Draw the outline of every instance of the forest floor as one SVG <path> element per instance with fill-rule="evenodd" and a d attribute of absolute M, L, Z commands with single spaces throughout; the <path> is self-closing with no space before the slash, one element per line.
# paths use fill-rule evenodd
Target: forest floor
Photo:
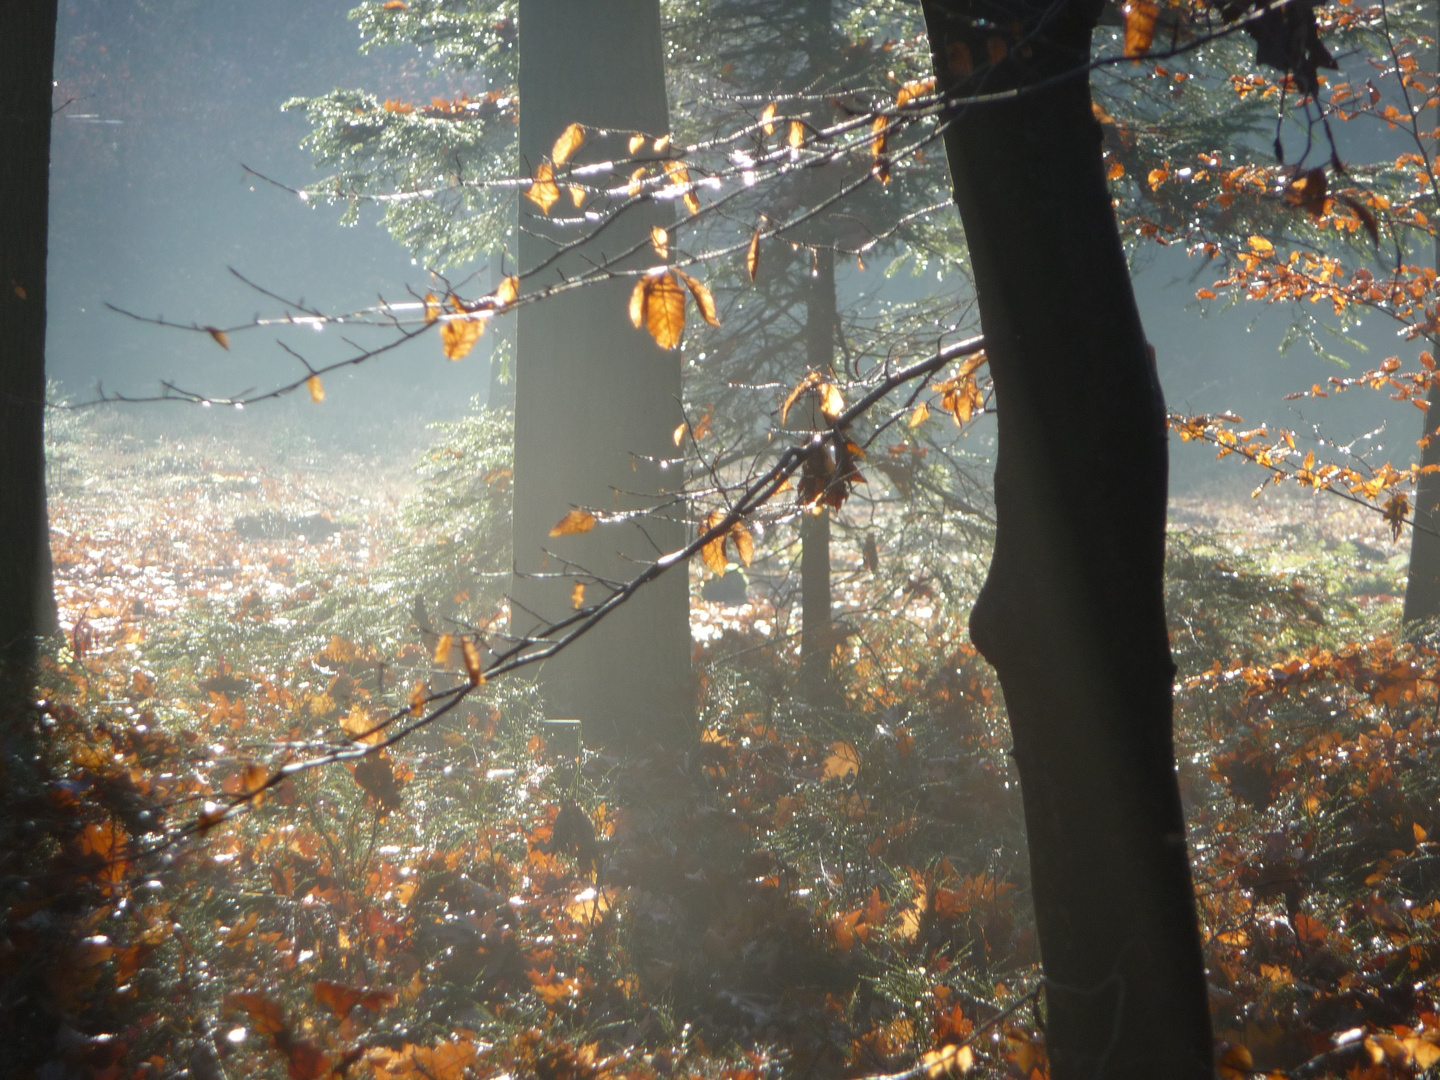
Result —
<path fill-rule="evenodd" d="M 844 704 L 821 710 L 795 700 L 794 602 L 782 585 L 789 547 L 776 529 L 743 603 L 693 597 L 703 741 L 690 751 L 631 760 L 551 748 L 532 689 L 501 681 L 384 755 L 297 773 L 253 797 L 275 768 L 362 733 L 424 686 L 454 678 L 410 619 L 411 598 L 386 567 L 428 540 L 403 517 L 420 484 L 407 461 L 254 450 L 211 435 L 168 439 L 138 424 L 84 418 L 52 437 L 52 540 L 64 641 L 45 660 L 45 776 L 9 793 L 0 979 L 16 1061 L 48 1078 L 129 1076 L 454 1078 L 862 1077 L 915 1068 L 918 1076 L 1046 1077 L 1041 991 L 1019 800 L 998 687 L 963 631 L 984 553 L 932 546 L 867 571 L 859 539 L 836 546 L 838 618 L 851 629 L 835 665 Z M 1225 1075 L 1415 1077 L 1440 1062 L 1440 763 L 1440 653 L 1429 638 L 1406 644 L 1395 635 L 1408 546 L 1377 517 L 1335 498 L 1273 491 L 1251 500 L 1243 478 L 1174 499 L 1168 593 L 1178 665 L 1176 740 Z"/>

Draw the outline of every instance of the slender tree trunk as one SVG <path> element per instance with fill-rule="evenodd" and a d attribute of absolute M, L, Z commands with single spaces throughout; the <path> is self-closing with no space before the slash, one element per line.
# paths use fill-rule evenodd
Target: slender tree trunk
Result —
<path fill-rule="evenodd" d="M 1412 545 L 1402 619 L 1403 625 L 1440 618 L 1440 473 L 1422 474 L 1417 485 L 1411 541 Z M 1421 465 L 1440 465 L 1440 396 L 1440 387 L 1430 390 L 1429 402 L 1425 416 L 1423 436 L 1429 440 L 1422 451 Z M 1440 237 L 1435 243 L 1435 263 L 1440 268 Z"/>
<path fill-rule="evenodd" d="M 514 410 L 515 398 L 515 376 L 514 369 L 516 328 L 513 320 L 501 319 L 494 328 L 491 364 L 486 403 L 489 408 Z M 503 246 L 491 253 L 490 270 L 490 287 L 492 291 L 499 286 L 505 274 L 502 266 Z M 506 359 L 510 370 L 506 371 Z"/>
<path fill-rule="evenodd" d="M 993 564 L 971 617 L 972 638 L 1001 677 L 1023 789 L 1034 898 L 1046 983 L 1047 1042 L 1055 1080 L 1110 1078 L 1210 1080 L 1213 1070 L 1207 994 L 1172 742 L 1173 674 L 1163 603 L 1167 460 L 1163 397 L 1137 312 L 1107 187 L 1085 69 L 1099 2 L 924 0 L 938 83 L 953 95 L 1046 85 L 983 105 L 953 107 L 945 144 L 972 265 L 998 409 L 999 444 L 995 486 L 998 528 Z"/>
<path fill-rule="evenodd" d="M 623 279 L 561 295 L 518 312 L 514 518 L 515 587 L 512 625 L 521 633 L 571 614 L 574 579 L 558 576 L 573 566 L 612 581 L 626 580 L 659 556 L 682 546 L 685 534 L 678 507 L 625 524 L 603 524 L 587 534 L 550 538 L 549 531 L 575 505 L 609 511 L 656 507 L 683 487 L 671 433 L 682 422 L 680 352 L 662 350 L 627 318 L 632 279 Z M 521 166 L 533 174 L 569 123 L 586 124 L 586 145 L 575 160 L 626 160 L 631 132 L 661 136 L 669 130 L 658 0 L 520 0 Z M 622 747 L 642 747 L 657 738 L 683 738 L 690 730 L 688 587 L 684 574 L 671 573 L 640 593 L 594 632 L 547 664 L 539 678 L 550 717 L 583 719 L 587 740 Z M 647 249 L 626 267 L 646 267 L 657 260 L 647 247 L 651 226 L 669 224 L 673 210 L 652 205 L 632 208 L 589 241 L 525 283 L 527 291 L 572 277 L 639 244 Z M 565 227 L 554 218 L 578 215 L 567 191 L 547 219 L 529 199 L 521 199 L 519 253 L 522 270 L 531 270 L 591 227 L 584 219 Z M 628 169 L 612 177 L 590 177 L 590 184 L 625 187 Z M 604 596 L 603 583 L 587 587 L 587 603 Z"/>
<path fill-rule="evenodd" d="M 0 192 L 0 681 L 0 710 L 8 724 L 13 706 L 28 696 L 38 634 L 53 631 L 56 621 L 48 543 L 43 435 L 45 384 L 46 280 L 49 166 L 56 0 L 3 0 L 0 4 Z"/>
<path fill-rule="evenodd" d="M 802 688 L 806 700 L 815 705 L 836 705 L 832 666 L 831 520 L 828 507 L 818 514 L 805 514 L 801 520 Z M 811 370 L 829 373 L 833 367 L 837 311 L 835 289 L 835 261 L 832 247 L 817 247 L 807 294 L 807 362 Z M 812 428 L 825 426 L 812 394 L 809 409 Z"/>

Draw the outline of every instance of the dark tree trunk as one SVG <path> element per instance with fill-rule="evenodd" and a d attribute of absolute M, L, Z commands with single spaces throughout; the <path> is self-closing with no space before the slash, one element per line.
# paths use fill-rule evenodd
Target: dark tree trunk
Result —
<path fill-rule="evenodd" d="M 994 561 L 971 618 L 972 639 L 1000 674 L 1022 783 L 1035 905 L 1046 982 L 1047 1040 L 1055 1080 L 1110 1078 L 1209 1080 L 1213 1074 L 1207 994 L 1172 742 L 1173 674 L 1163 603 L 1167 462 L 1163 397 L 1136 309 L 1102 165 L 1101 140 L 1084 73 L 1099 2 L 924 0 L 938 83 L 954 95 L 1047 85 L 984 105 L 954 107 L 945 145 L 970 253 L 998 409 L 999 445 L 995 487 L 998 527 Z"/>
<path fill-rule="evenodd" d="M 4 696 L 0 704 L 9 718 L 11 705 L 28 693 L 38 634 L 53 631 L 56 623 L 48 544 L 43 433 L 45 389 L 46 276 L 49 166 L 56 0 L 3 0 L 0 4 L 0 190 L 0 665 Z"/>
<path fill-rule="evenodd" d="M 832 666 L 831 522 L 829 508 L 824 506 L 819 514 L 805 514 L 801 519 L 802 689 L 807 702 L 816 705 L 836 705 Z M 830 375 L 833 367 L 837 312 L 835 289 L 835 261 L 833 248 L 817 247 L 807 293 L 806 343 L 808 368 Z M 809 405 L 811 428 L 825 426 L 813 393 Z"/>
<path fill-rule="evenodd" d="M 574 505 L 606 511 L 659 506 L 683 486 L 672 433 L 682 421 L 680 352 L 662 350 L 627 317 L 633 278 L 573 291 L 519 310 L 517 332 L 513 627 L 522 632 L 571 614 L 573 578 L 560 578 L 568 563 L 612 581 L 629 579 L 660 555 L 683 546 L 685 532 L 678 507 L 625 524 L 602 525 L 587 534 L 550 538 L 548 532 Z M 631 132 L 661 136 L 669 130 L 658 0 L 520 0 L 521 167 L 533 173 L 569 123 L 587 125 L 587 143 L 575 160 L 626 160 Z M 690 730 L 688 586 L 684 573 L 669 573 L 638 594 L 600 627 L 544 666 L 540 680 L 549 716 L 584 720 L 587 741 L 638 748 L 660 738 L 683 738 Z M 645 267 L 658 261 L 647 245 L 651 227 L 673 221 L 670 207 L 633 207 L 584 245 L 524 284 L 527 291 L 572 277 L 639 244 L 647 249 L 626 267 Z M 542 215 L 529 199 L 521 199 L 519 253 L 522 270 L 532 270 L 554 253 L 556 243 L 572 241 L 590 227 L 586 221 L 566 227 Z M 590 184 L 625 186 L 628 169 L 614 177 L 590 177 Z M 567 191 L 553 214 L 577 216 Z M 604 596 L 604 586 L 591 584 L 587 603 Z"/>

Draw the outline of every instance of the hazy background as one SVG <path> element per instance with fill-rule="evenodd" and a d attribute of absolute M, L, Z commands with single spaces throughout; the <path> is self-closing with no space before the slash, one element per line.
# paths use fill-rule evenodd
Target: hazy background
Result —
<path fill-rule="evenodd" d="M 411 100 L 466 89 L 463 83 L 432 85 L 419 52 L 382 51 L 362 58 L 348 0 L 259 0 L 222 4 L 198 0 L 62 0 L 57 50 L 57 103 L 70 102 L 55 119 L 51 183 L 49 371 L 71 400 L 92 396 L 96 386 L 133 395 L 157 392 L 162 379 L 218 396 L 290 380 L 299 370 L 265 330 L 236 335 L 227 354 L 205 336 L 142 325 L 105 309 L 106 303 L 187 323 L 227 325 L 281 309 L 229 275 L 231 266 L 272 290 L 334 311 L 364 306 L 380 295 L 401 300 L 407 284 L 424 287 L 424 274 L 373 220 L 343 229 L 337 208 L 313 207 L 244 173 L 242 164 L 297 187 L 316 177 L 309 154 L 298 146 L 308 127 L 300 113 L 280 113 L 284 100 L 346 85 Z M 1388 424 L 1374 453 L 1408 462 L 1422 425 L 1418 411 L 1367 391 L 1327 402 L 1282 402 L 1282 396 L 1338 373 L 1301 344 L 1283 358 L 1276 350 L 1290 318 L 1287 309 L 1251 306 L 1203 319 L 1194 304 L 1194 290 L 1214 280 L 1177 250 L 1156 250 L 1137 279 L 1137 291 L 1171 405 L 1195 411 L 1235 410 L 1252 423 L 1268 420 L 1303 429 L 1318 420 L 1339 443 Z M 481 348 L 460 364 L 448 363 L 429 339 L 346 373 L 326 376 L 327 401 L 315 407 L 305 395 L 236 413 L 171 404 L 134 407 L 154 421 L 262 434 L 288 424 L 302 426 L 312 437 L 346 450 L 383 450 L 397 432 L 414 433 L 424 421 L 451 418 L 487 387 L 489 359 Z M 1218 475 L 1258 484 L 1255 471 L 1213 462 L 1213 451 L 1174 446 L 1176 487 L 1183 489 Z M 1373 352 L 1358 358 L 1353 374 L 1396 352 L 1410 362 L 1415 353 L 1375 319 L 1365 336 Z M 299 341 L 312 363 L 337 358 L 345 350 L 334 328 Z M 1367 157 L 1369 134 L 1349 125 L 1338 130 L 1343 156 Z"/>

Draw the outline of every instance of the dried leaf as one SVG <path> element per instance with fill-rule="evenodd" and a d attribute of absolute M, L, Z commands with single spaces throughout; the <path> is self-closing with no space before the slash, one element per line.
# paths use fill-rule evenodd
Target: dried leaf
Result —
<path fill-rule="evenodd" d="M 896 108 L 903 108 L 914 100 L 934 93 L 936 89 L 936 80 L 933 76 L 926 79 L 907 82 L 903 84 L 897 95 Z"/>
<path fill-rule="evenodd" d="M 463 319 L 451 319 L 442 326 L 441 337 L 444 354 L 451 362 L 461 360 L 471 351 L 483 334 L 485 321 L 477 318 L 465 318 Z"/>
<path fill-rule="evenodd" d="M 671 135 L 667 134 L 656 139 L 653 145 L 653 149 L 656 154 L 663 153 L 669 148 L 671 142 Z"/>
<path fill-rule="evenodd" d="M 597 523 L 597 519 L 587 511 L 580 509 L 575 509 L 567 513 L 556 526 L 551 529 L 549 535 L 553 537 L 587 533 L 594 529 Z"/>
<path fill-rule="evenodd" d="M 444 668 L 448 665 L 452 648 L 454 643 L 454 636 L 450 634 L 443 634 L 438 639 L 433 658 L 435 666 Z"/>
<path fill-rule="evenodd" d="M 656 226 L 651 228 L 651 238 L 653 247 L 661 259 L 668 259 L 668 252 L 669 234 L 666 229 Z"/>
<path fill-rule="evenodd" d="M 506 276 L 499 285 L 494 295 L 494 299 L 497 309 L 502 309 L 513 303 L 518 296 L 519 280 L 517 276 Z"/>
<path fill-rule="evenodd" d="M 777 104 L 773 102 L 765 107 L 761 114 L 761 122 L 763 123 L 765 134 L 769 136 L 773 135 L 775 130 L 775 126 L 773 122 L 777 112 Z"/>
<path fill-rule="evenodd" d="M 1117 160 L 1111 163 L 1107 172 L 1107 179 L 1111 181 L 1116 181 L 1124 177 L 1126 171 L 1124 165 Z"/>
<path fill-rule="evenodd" d="M 525 192 L 525 197 L 540 208 L 541 212 L 547 215 L 560 197 L 559 189 L 554 180 L 554 169 L 550 163 L 542 163 L 537 169 L 533 183 Z"/>
<path fill-rule="evenodd" d="M 692 295 L 697 307 L 707 324 L 717 328 L 721 325 L 713 296 L 705 285 L 692 276 L 682 271 L 676 271 Z"/>
<path fill-rule="evenodd" d="M 253 1030 L 258 1034 L 274 1036 L 288 1030 L 281 1006 L 271 998 L 261 992 L 239 991 L 225 995 L 224 1008 L 228 1011 L 245 1013 Z"/>
<path fill-rule="evenodd" d="M 632 156 L 644 146 L 646 139 L 644 135 L 636 134 L 629 139 L 628 146 L 628 151 Z"/>
<path fill-rule="evenodd" d="M 629 311 L 632 324 L 647 330 L 661 348 L 670 349 L 678 345 L 682 337 L 685 323 L 685 293 L 668 270 L 658 267 L 648 272 L 637 284 L 632 292 Z"/>
<path fill-rule="evenodd" d="M 585 142 L 585 135 L 584 128 L 579 123 L 571 123 L 554 143 L 552 150 L 552 159 L 555 167 L 566 163 Z"/>
<path fill-rule="evenodd" d="M 866 535 L 862 553 L 863 565 L 866 570 L 873 573 L 879 571 L 880 565 L 877 542 L 873 533 Z"/>
<path fill-rule="evenodd" d="M 642 189 L 642 181 L 648 172 L 646 167 L 642 166 L 637 168 L 632 172 L 627 190 L 627 195 L 632 198 L 639 194 Z"/>
<path fill-rule="evenodd" d="M 479 650 L 474 640 L 469 637 L 461 637 L 461 644 L 462 654 L 467 674 L 471 685 L 476 686 L 485 681 L 483 673 L 483 665 Z"/>
<path fill-rule="evenodd" d="M 584 188 L 578 185 L 570 185 L 568 189 L 573 204 L 578 210 L 583 204 L 587 194 Z"/>
<path fill-rule="evenodd" d="M 1140 56 L 1148 52 L 1154 39 L 1159 10 L 1158 5 L 1150 0 L 1127 0 L 1122 9 L 1125 20 L 1125 55 L 1132 58 Z"/>
<path fill-rule="evenodd" d="M 1379 241 L 1379 234 L 1378 221 L 1374 213 L 1360 201 L 1348 195 L 1343 195 L 1339 198 L 1354 212 L 1374 244 L 1378 247 Z"/>
<path fill-rule="evenodd" d="M 760 257 L 760 231 L 757 229 L 752 237 L 747 254 L 746 267 L 749 278 L 754 284 L 758 272 Z"/>
<path fill-rule="evenodd" d="M 749 567 L 753 561 L 754 549 L 754 538 L 750 531 L 738 522 L 732 529 L 730 535 L 733 539 L 739 560 L 744 566 Z"/>
<path fill-rule="evenodd" d="M 912 413 L 908 421 L 908 427 L 912 430 L 919 427 L 929 419 L 930 411 L 928 404 L 922 401 L 915 409 Z"/>
<path fill-rule="evenodd" d="M 674 429 L 672 438 L 675 446 L 680 446 L 684 440 L 687 424 L 683 422 Z"/>
<path fill-rule="evenodd" d="M 325 399 L 325 393 L 322 382 L 319 375 L 312 374 L 306 381 L 307 388 L 314 403 L 322 403 Z"/>
<path fill-rule="evenodd" d="M 577 611 L 584 607 L 586 587 L 584 583 L 578 582 L 572 588 L 571 602 L 573 609 Z"/>
<path fill-rule="evenodd" d="M 974 1053 L 969 1045 L 949 1045 L 922 1055 L 920 1063 L 923 1068 L 926 1080 L 950 1080 L 968 1074 L 974 1068 Z"/>
<path fill-rule="evenodd" d="M 224 350 L 229 351 L 230 345 L 228 334 L 224 331 L 214 327 L 206 327 L 207 332 Z M 17 290 L 24 300 L 23 291 L 17 286 Z"/>
<path fill-rule="evenodd" d="M 858 772 L 861 762 L 858 750 L 849 742 L 838 741 L 831 744 L 830 753 L 824 760 L 822 772 L 822 779 L 843 779 Z"/>
<path fill-rule="evenodd" d="M 797 120 L 790 123 L 788 138 L 788 145 L 793 149 L 798 149 L 804 146 L 805 140 L 805 133 L 804 124 Z"/>
<path fill-rule="evenodd" d="M 388 0 L 383 5 L 382 10 L 391 11 L 403 11 L 408 10 L 408 5 L 402 0 Z"/>
<path fill-rule="evenodd" d="M 401 804 L 400 788 L 394 770 L 392 760 L 385 752 L 369 754 L 356 763 L 353 776 L 358 785 L 380 804 L 382 811 L 388 812 L 399 808 Z"/>
<path fill-rule="evenodd" d="M 838 389 L 832 383 L 822 382 L 819 387 L 821 411 L 827 421 L 834 423 L 845 410 L 844 400 Z"/>
<path fill-rule="evenodd" d="M 717 576 L 723 577 L 728 570 L 728 561 L 724 552 L 726 534 L 721 534 L 702 546 L 701 553 L 703 562 L 709 570 Z M 710 531 L 723 521 L 726 515 L 724 511 L 717 510 L 711 513 L 705 522 L 705 531 Z"/>
<path fill-rule="evenodd" d="M 427 292 L 424 303 L 425 317 L 425 322 L 427 326 L 433 324 L 440 317 L 442 310 L 439 300 L 433 292 Z"/>
<path fill-rule="evenodd" d="M 822 377 L 816 372 L 812 371 L 798 383 L 784 401 L 781 411 L 781 427 L 788 425 L 788 414 L 792 407 L 806 391 L 818 385 Z"/>

